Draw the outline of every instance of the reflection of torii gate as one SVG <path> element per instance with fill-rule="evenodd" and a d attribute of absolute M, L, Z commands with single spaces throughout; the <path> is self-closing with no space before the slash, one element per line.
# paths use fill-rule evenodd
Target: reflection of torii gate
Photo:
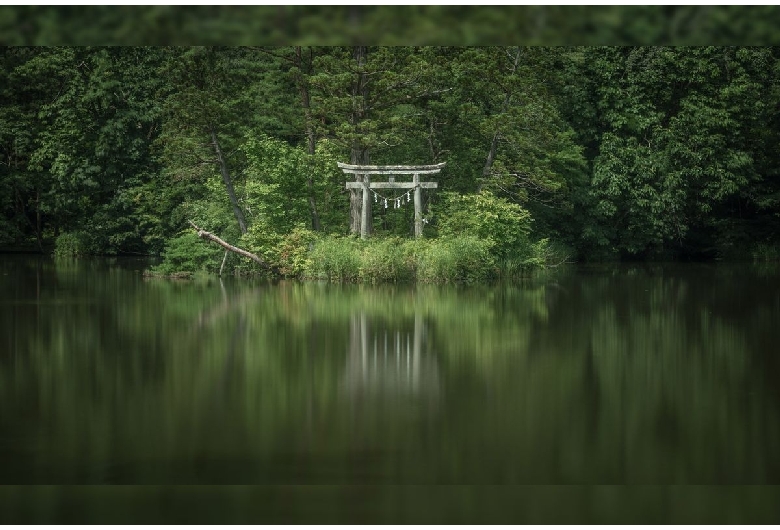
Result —
<path fill-rule="evenodd" d="M 396 397 L 403 395 L 420 397 L 437 398 L 439 393 L 439 372 L 436 357 L 430 350 L 427 327 L 420 312 L 414 315 L 413 327 L 410 331 L 409 323 L 402 327 L 386 327 L 380 318 L 370 321 L 365 312 L 360 311 L 351 316 L 346 372 L 344 382 L 349 393 L 354 397 L 365 395 Z"/>
<path fill-rule="evenodd" d="M 412 165 L 388 166 L 354 165 L 338 163 L 338 167 L 346 174 L 353 174 L 357 176 L 363 175 L 363 181 L 346 182 L 346 189 L 362 189 L 362 203 L 361 238 L 365 239 L 369 234 L 369 221 L 371 214 L 370 189 L 386 188 L 395 189 L 414 189 L 415 238 L 421 237 L 423 228 L 421 188 L 431 189 L 439 187 L 437 182 L 420 182 L 420 174 L 438 174 L 446 163 L 441 163 L 433 165 Z M 409 175 L 413 175 L 413 182 L 395 182 L 395 175 Z M 371 175 L 390 175 L 388 182 L 371 182 Z"/>

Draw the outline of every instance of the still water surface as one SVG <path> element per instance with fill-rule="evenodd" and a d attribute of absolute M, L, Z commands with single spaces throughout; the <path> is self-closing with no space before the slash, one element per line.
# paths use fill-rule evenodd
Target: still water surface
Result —
<path fill-rule="evenodd" d="M 483 484 L 487 485 L 688 484 L 764 485 L 780 483 L 780 271 L 774 266 L 727 265 L 653 265 L 574 268 L 518 284 L 479 287 L 367 286 L 259 282 L 233 279 L 187 282 L 143 279 L 144 261 L 124 260 L 65 261 L 7 256 L 0 258 L 0 479 L 3 484 L 231 484 L 284 485 Z"/>

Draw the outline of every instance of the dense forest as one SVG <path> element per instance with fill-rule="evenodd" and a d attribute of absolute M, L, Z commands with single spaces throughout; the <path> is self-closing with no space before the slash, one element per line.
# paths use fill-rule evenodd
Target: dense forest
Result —
<path fill-rule="evenodd" d="M 522 253 L 522 265 L 541 260 L 779 259 L 780 255 L 780 50 L 769 47 L 518 47 L 256 46 L 252 47 L 4 47 L 0 55 L 0 248 L 33 250 L 61 255 L 118 254 L 163 255 L 170 271 L 195 267 L 217 270 L 226 266 L 221 248 L 198 239 L 189 221 L 230 243 L 257 253 L 283 273 L 295 274 L 310 249 L 322 254 L 360 229 L 354 202 L 336 162 L 359 164 L 445 164 L 437 191 L 425 191 L 426 240 L 447 239 L 454 253 L 477 256 L 482 251 L 504 260 Z M 375 241 L 399 242 L 413 234 L 413 210 L 405 206 L 375 209 L 371 220 Z M 228 266 L 235 270 L 249 267 L 232 253 Z"/>

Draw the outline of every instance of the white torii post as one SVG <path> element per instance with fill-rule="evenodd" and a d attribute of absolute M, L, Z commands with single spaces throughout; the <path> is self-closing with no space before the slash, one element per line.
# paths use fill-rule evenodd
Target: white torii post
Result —
<path fill-rule="evenodd" d="M 362 197 L 361 238 L 366 239 L 369 234 L 369 221 L 371 214 L 370 189 L 414 189 L 415 237 L 418 238 L 422 236 L 423 227 L 422 210 L 422 189 L 434 189 L 438 187 L 438 182 L 420 182 L 420 174 L 438 174 L 447 163 L 431 165 L 403 166 L 380 166 L 344 164 L 339 162 L 338 167 L 346 174 L 363 175 L 363 182 L 346 182 L 346 189 L 363 189 Z M 371 175 L 392 175 L 389 182 L 371 182 Z M 394 182 L 394 175 L 413 175 L 413 182 Z"/>

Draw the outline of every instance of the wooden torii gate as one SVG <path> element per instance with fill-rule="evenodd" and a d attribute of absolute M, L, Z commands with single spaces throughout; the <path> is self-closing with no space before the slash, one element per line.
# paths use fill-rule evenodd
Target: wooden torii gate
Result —
<path fill-rule="evenodd" d="M 447 163 L 441 163 L 433 165 L 388 165 L 384 166 L 343 164 L 339 162 L 338 166 L 345 174 L 362 175 L 363 181 L 346 182 L 346 189 L 362 189 L 362 203 L 361 238 L 366 239 L 369 234 L 369 220 L 371 216 L 371 204 L 370 189 L 414 189 L 414 197 L 415 238 L 422 237 L 423 224 L 422 211 L 422 188 L 433 189 L 438 187 L 438 182 L 420 182 L 420 174 L 438 174 Z M 409 175 L 413 175 L 413 182 L 395 182 L 395 175 Z M 389 175 L 388 182 L 371 182 L 372 175 Z"/>

